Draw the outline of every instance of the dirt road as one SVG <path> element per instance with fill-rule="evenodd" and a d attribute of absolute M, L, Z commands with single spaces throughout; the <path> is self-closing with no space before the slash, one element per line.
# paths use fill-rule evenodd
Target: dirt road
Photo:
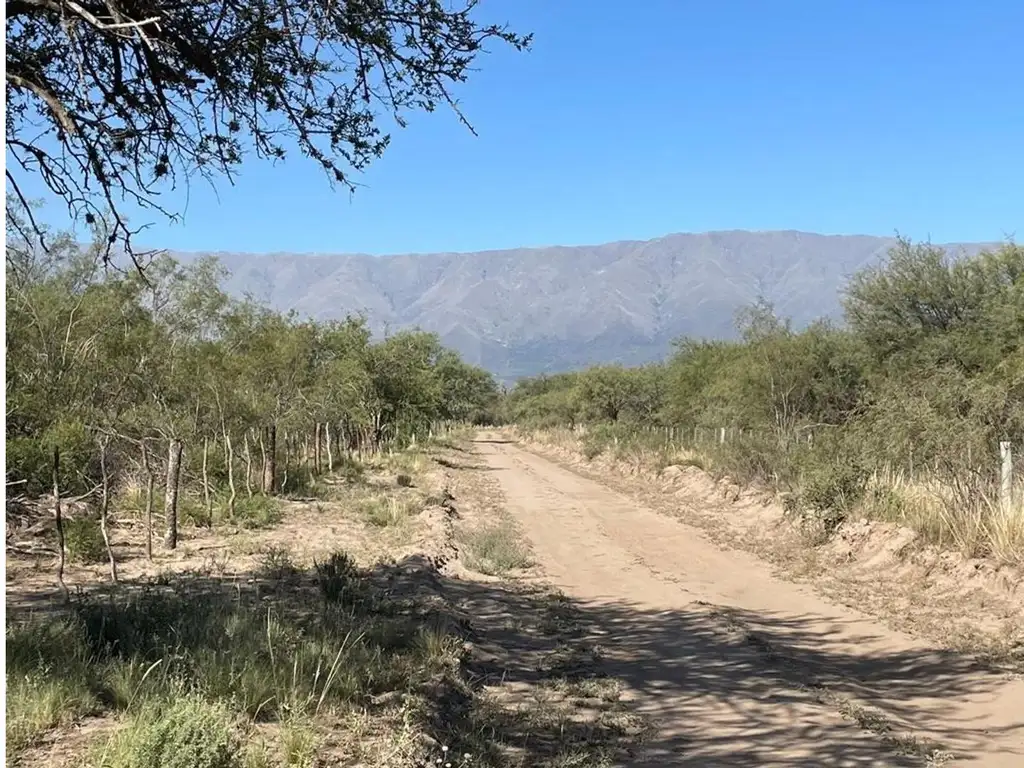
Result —
<path fill-rule="evenodd" d="M 580 604 L 589 636 L 599 643 L 607 672 L 621 679 L 635 708 L 655 722 L 654 734 L 635 764 L 657 766 L 879 766 L 925 765 L 1024 766 L 1024 682 L 988 673 L 955 654 L 941 652 L 845 608 L 827 603 L 809 588 L 773 578 L 770 567 L 749 554 L 718 549 L 697 530 L 644 507 L 637 502 L 492 434 L 483 434 L 475 444 L 503 490 L 508 508 L 530 539 L 544 576 Z"/>

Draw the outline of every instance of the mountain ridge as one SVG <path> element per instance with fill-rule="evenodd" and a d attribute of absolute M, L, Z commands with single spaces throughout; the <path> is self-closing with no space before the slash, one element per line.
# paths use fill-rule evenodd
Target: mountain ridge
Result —
<path fill-rule="evenodd" d="M 648 240 L 624 240 L 595 245 L 522 247 L 470 252 L 407 253 L 378 256 L 368 254 L 195 252 L 173 254 L 184 262 L 206 255 L 216 256 L 230 273 L 223 287 L 234 296 L 248 292 L 278 310 L 296 309 L 300 315 L 320 320 L 341 318 L 350 313 L 364 313 L 375 332 L 413 326 L 438 333 L 444 342 L 505 380 L 603 362 L 641 363 L 663 358 L 672 340 L 681 336 L 731 338 L 736 310 L 763 295 L 799 327 L 819 317 L 838 317 L 840 290 L 849 275 L 880 260 L 897 239 L 865 235 L 824 235 L 796 230 L 725 230 L 705 233 L 675 233 Z M 946 243 L 948 251 L 973 253 L 998 243 Z"/>

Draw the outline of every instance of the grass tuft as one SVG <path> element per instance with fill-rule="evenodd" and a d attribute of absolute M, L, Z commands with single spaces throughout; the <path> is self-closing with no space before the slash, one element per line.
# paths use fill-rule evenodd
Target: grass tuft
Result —
<path fill-rule="evenodd" d="M 489 575 L 501 575 L 514 570 L 525 569 L 532 565 L 530 554 L 520 532 L 510 520 L 503 520 L 497 523 L 474 529 L 464 530 L 461 534 L 463 560 L 470 569 Z"/>
<path fill-rule="evenodd" d="M 389 495 L 376 495 L 363 500 L 360 506 L 361 513 L 370 524 L 377 527 L 389 527 L 401 525 L 422 510 L 422 503 L 419 499 L 407 498 L 400 498 Z"/>

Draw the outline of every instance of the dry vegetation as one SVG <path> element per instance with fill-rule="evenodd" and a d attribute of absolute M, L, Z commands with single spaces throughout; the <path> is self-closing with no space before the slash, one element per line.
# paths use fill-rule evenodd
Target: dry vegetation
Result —
<path fill-rule="evenodd" d="M 791 496 L 762 482 L 749 482 L 721 469 L 728 447 L 713 443 L 685 447 L 668 444 L 658 431 L 620 431 L 614 440 L 607 438 L 608 430 L 585 430 L 519 428 L 514 431 L 522 444 L 642 500 L 646 505 L 698 527 L 721 546 L 749 550 L 773 563 L 792 579 L 807 580 L 837 603 L 851 605 L 883 618 L 897 628 L 932 639 L 946 647 L 979 656 L 1003 669 L 1024 670 L 1024 604 L 1019 521 L 1024 512 L 1019 505 L 1004 510 L 989 506 L 982 497 L 958 496 L 934 479 L 911 482 L 898 473 L 871 475 L 866 490 L 842 517 L 814 516 L 793 507 Z"/>
<path fill-rule="evenodd" d="M 980 473 L 958 478 L 940 470 L 918 469 L 912 479 L 909 471 L 886 464 L 860 477 L 852 468 L 847 477 L 831 468 L 826 472 L 812 465 L 785 481 L 770 472 L 744 471 L 743 462 L 760 445 L 748 446 L 743 435 L 730 434 L 724 444 L 709 433 L 706 439 L 694 441 L 690 431 L 677 437 L 667 429 L 597 428 L 578 427 L 574 429 L 519 429 L 524 437 L 575 451 L 591 462 L 601 457 L 623 464 L 660 472 L 669 467 L 694 467 L 721 481 L 768 491 L 776 495 L 814 544 L 824 543 L 844 522 L 865 520 L 892 523 L 911 529 L 920 543 L 955 552 L 969 558 L 987 558 L 1001 565 L 1024 566 L 1024 480 L 1016 479 L 1009 502 L 1002 502 L 998 483 Z"/>
<path fill-rule="evenodd" d="M 845 289 L 843 326 L 825 320 L 798 331 L 765 300 L 738 313 L 736 341 L 677 340 L 674 354 L 662 364 L 633 368 L 609 366 L 521 381 L 504 401 L 505 420 L 527 430 L 564 431 L 590 461 L 602 456 L 644 467 L 695 466 L 746 487 L 764 488 L 781 496 L 788 511 L 818 544 L 842 529 L 845 523 L 867 519 L 910 528 L 921 543 L 1004 566 L 1024 565 L 1024 490 L 1020 470 L 1024 448 L 1024 248 L 1012 243 L 971 257 L 950 254 L 930 245 L 900 241 L 885 261 L 851 276 Z M 1003 458 L 1006 445 L 1017 454 L 1017 480 Z"/>
<path fill-rule="evenodd" d="M 7 735 L 9 765 L 80 765 L 89 768 L 237 768 L 348 765 L 574 766 L 610 764 L 617 750 L 640 737 L 643 727 L 622 708 L 614 682 L 598 676 L 595 653 L 577 636 L 573 606 L 549 591 L 476 574 L 510 574 L 530 566 L 527 547 L 502 509 L 493 484 L 454 439 L 357 463 L 351 462 L 320 478 L 316 493 L 297 500 L 263 498 L 236 508 L 237 520 L 214 519 L 212 527 L 186 522 L 177 551 L 156 550 L 152 563 L 144 555 L 144 535 L 131 489 L 122 489 L 110 511 L 121 583 L 109 585 L 103 543 L 84 504 L 72 509 L 67 533 L 69 603 L 63 603 L 55 584 L 51 514 L 41 503 L 39 524 L 21 526 L 20 548 L 8 548 Z M 542 671 L 528 680 L 516 672 L 532 665 Z"/>

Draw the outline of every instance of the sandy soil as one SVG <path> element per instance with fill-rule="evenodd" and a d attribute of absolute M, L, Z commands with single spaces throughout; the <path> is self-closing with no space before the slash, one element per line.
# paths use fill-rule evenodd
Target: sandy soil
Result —
<path fill-rule="evenodd" d="M 700 530 L 514 444 L 496 432 L 479 436 L 475 445 L 499 486 L 505 505 L 529 537 L 542 575 L 575 601 L 582 625 L 608 672 L 618 678 L 637 713 L 652 719 L 655 731 L 633 764 L 675 766 L 881 766 L 946 764 L 994 766 L 1024 766 L 1024 682 L 988 671 L 964 656 L 941 649 L 847 607 L 833 604 L 809 587 L 780 579 L 772 565 L 746 552 L 721 548 Z"/>
<path fill-rule="evenodd" d="M 243 531 L 222 525 L 213 530 L 183 526 L 179 549 L 166 553 L 157 541 L 152 562 L 144 560 L 142 530 L 129 519 L 118 520 L 114 537 L 121 581 L 117 588 L 109 585 L 108 565 L 69 566 L 65 579 L 72 592 L 120 594 L 167 579 L 180 589 L 224 590 L 270 600 L 308 601 L 312 561 L 342 549 L 366 570 L 361 581 L 386 604 L 401 603 L 424 622 L 447 630 L 456 667 L 421 690 L 385 692 L 348 714 L 329 713 L 312 724 L 319 743 L 315 766 L 396 768 L 436 764 L 450 738 L 466 747 L 480 746 L 490 757 L 456 764 L 507 766 L 511 768 L 603 768 L 629 760 L 648 729 L 621 692 L 618 680 L 604 671 L 593 641 L 582 635 L 580 608 L 532 576 L 532 567 L 490 576 L 476 572 L 460 556 L 464 532 L 507 521 L 503 492 L 477 454 L 455 445 L 417 458 L 414 488 L 397 488 L 394 472 L 379 472 L 367 478 L 369 484 L 337 488 L 337 497 L 323 501 L 282 501 L 283 520 L 268 529 Z M 8 620 L 39 612 L 65 610 L 55 580 L 49 514 L 42 499 L 39 521 L 21 527 L 8 539 L 7 590 Z M 79 768 L 90 749 L 109 736 L 118 725 L 118 717 L 107 711 L 47 731 L 13 759 L 20 768 Z M 382 492 L 397 496 L 441 499 L 391 529 L 372 526 L 361 516 L 356 502 L 364 495 Z M 273 574 L 274 557 L 285 557 L 301 571 L 284 578 Z M 252 738 L 279 739 L 276 722 L 255 725 Z"/>

